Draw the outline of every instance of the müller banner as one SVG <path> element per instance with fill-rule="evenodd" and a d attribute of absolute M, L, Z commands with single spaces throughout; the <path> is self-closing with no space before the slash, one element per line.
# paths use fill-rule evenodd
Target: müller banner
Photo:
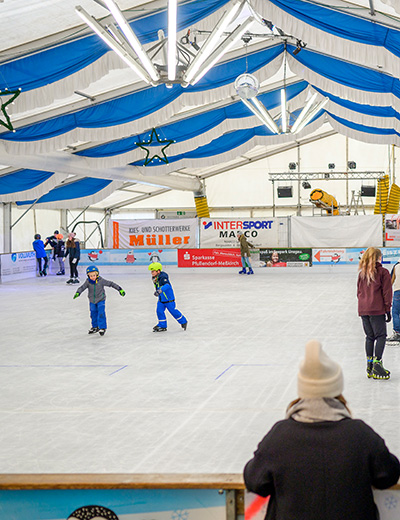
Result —
<path fill-rule="evenodd" d="M 241 230 L 254 248 L 267 247 L 288 247 L 288 217 L 272 218 L 221 219 L 200 219 L 200 248 L 238 248 L 237 230 Z"/>
<path fill-rule="evenodd" d="M 196 247 L 196 237 L 198 225 L 197 219 L 155 219 L 150 220 L 110 220 L 110 239 L 109 247 L 115 249 L 123 248 L 127 249 L 150 248 L 192 248 Z"/>

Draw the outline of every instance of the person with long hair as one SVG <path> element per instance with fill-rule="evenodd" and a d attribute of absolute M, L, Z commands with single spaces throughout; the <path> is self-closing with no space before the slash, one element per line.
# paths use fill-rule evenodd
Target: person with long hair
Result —
<path fill-rule="evenodd" d="M 359 272 L 357 284 L 358 313 L 362 320 L 362 323 L 366 338 L 365 341 L 365 348 L 367 359 L 367 377 L 375 379 L 386 380 L 390 378 L 390 371 L 384 368 L 382 360 L 383 354 L 385 348 L 387 329 L 386 323 L 391 321 L 392 290 L 391 277 L 389 271 L 381 266 L 382 254 L 380 249 L 373 247 L 369 247 L 365 252 L 359 262 Z"/>
<path fill-rule="evenodd" d="M 69 284 L 73 284 L 80 283 L 78 277 L 78 272 L 77 268 L 80 258 L 80 245 L 79 241 L 75 238 L 77 234 L 73 233 L 68 233 L 68 238 L 66 244 L 66 250 L 64 259 L 64 263 L 67 256 L 69 257 L 70 273 L 70 279 L 65 283 Z"/>
<path fill-rule="evenodd" d="M 298 398 L 288 405 L 285 419 L 277 422 L 260 442 L 252 458 L 244 467 L 244 481 L 248 490 L 263 497 L 269 497 L 265 520 L 378 520 L 379 512 L 374 501 L 373 488 L 385 489 L 397 484 L 400 474 L 400 463 L 396 456 L 389 451 L 383 438 L 362 420 L 353 418 L 343 395 L 344 381 L 341 367 L 325 353 L 317 340 L 307 342 L 304 358 L 300 364 L 297 381 Z"/>

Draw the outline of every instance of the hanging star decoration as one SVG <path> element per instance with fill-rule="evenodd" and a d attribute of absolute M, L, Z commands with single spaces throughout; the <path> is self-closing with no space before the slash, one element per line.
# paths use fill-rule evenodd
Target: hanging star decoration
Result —
<path fill-rule="evenodd" d="M 5 119 L 5 122 L 0 116 L 0 124 L 4 126 L 9 130 L 15 132 L 14 128 L 11 121 L 6 108 L 9 105 L 14 102 L 14 100 L 21 94 L 21 89 L 13 90 L 9 90 L 7 88 L 0 90 L 0 97 L 1 111 Z M 2 96 L 11 96 L 5 103 L 2 99 Z"/>
<path fill-rule="evenodd" d="M 146 141 L 135 143 L 137 147 L 138 147 L 146 151 L 146 156 L 144 162 L 145 167 L 154 160 L 158 158 L 158 159 L 166 164 L 170 163 L 164 151 L 175 141 L 166 139 L 165 140 L 161 140 L 154 127 L 150 135 L 150 140 L 146 142 Z M 161 151 L 151 156 L 151 146 L 153 143 L 166 146 L 161 147 Z"/>

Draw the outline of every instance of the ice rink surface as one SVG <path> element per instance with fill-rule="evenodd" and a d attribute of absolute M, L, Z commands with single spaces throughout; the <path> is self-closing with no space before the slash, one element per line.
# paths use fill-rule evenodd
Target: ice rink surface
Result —
<path fill-rule="evenodd" d="M 253 276 L 237 275 L 238 269 L 214 269 L 190 270 L 166 268 L 175 291 L 178 308 L 190 321 L 186 333 L 169 314 L 166 333 L 154 333 L 156 300 L 150 274 L 145 268 L 101 270 L 101 275 L 121 285 L 128 292 L 124 298 L 110 287 L 107 293 L 108 330 L 104 337 L 86 334 L 90 326 L 87 293 L 75 300 L 71 299 L 77 286 L 65 285 L 67 277 L 53 276 L 0 284 L 1 339 L 0 360 L 0 473 L 240 473 L 261 439 L 276 421 L 284 418 L 286 406 L 296 397 L 296 375 L 305 344 L 311 337 L 320 340 L 328 354 L 342 364 L 345 380 L 345 394 L 354 417 L 363 419 L 384 437 L 390 450 L 400 457 L 400 347 L 385 347 L 384 364 L 393 374 L 389 381 L 367 380 L 365 369 L 364 338 L 360 319 L 357 315 L 356 269 L 336 266 L 331 268 L 256 269 Z"/>

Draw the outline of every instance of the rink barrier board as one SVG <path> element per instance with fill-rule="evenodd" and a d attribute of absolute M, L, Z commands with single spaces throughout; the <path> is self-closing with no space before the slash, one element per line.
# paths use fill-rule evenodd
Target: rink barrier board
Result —
<path fill-rule="evenodd" d="M 218 520 L 264 520 L 267 500 L 246 491 L 242 474 L 0 474 L 0 511 L 6 514 L 7 520 L 26 520 L 26 509 L 36 514 L 35 520 L 49 519 L 49 508 L 58 508 L 60 516 L 52 516 L 53 520 L 75 519 L 72 513 L 82 509 L 99 508 L 109 512 L 104 518 L 141 520 L 142 516 L 151 513 L 153 520 L 166 520 L 172 518 L 184 518 L 198 520 L 205 518 L 204 513 L 212 514 L 211 518 Z M 374 494 L 381 516 L 381 520 L 397 520 L 400 507 L 400 482 L 386 491 L 374 490 Z M 125 504 L 123 512 L 119 511 L 121 503 Z M 192 507 L 200 503 L 202 507 Z M 131 501 L 132 511 L 128 510 Z M 137 503 L 141 504 L 137 512 Z M 118 511 L 119 517 L 112 508 Z"/>

